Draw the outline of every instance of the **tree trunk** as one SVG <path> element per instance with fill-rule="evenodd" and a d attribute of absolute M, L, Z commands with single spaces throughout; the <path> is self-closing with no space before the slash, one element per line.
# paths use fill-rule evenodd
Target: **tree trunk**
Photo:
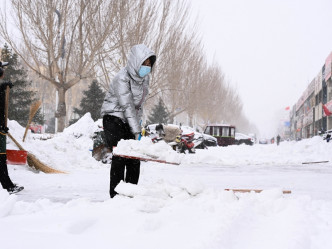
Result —
<path fill-rule="evenodd" d="M 64 88 L 57 88 L 58 94 L 58 102 L 57 109 L 55 115 L 55 116 L 57 119 L 57 132 L 61 132 L 63 131 L 65 127 L 66 115 L 66 108 L 65 97 L 66 89 Z"/>
<path fill-rule="evenodd" d="M 189 126 L 192 127 L 193 127 L 193 113 L 189 112 L 188 114 L 189 120 Z"/>

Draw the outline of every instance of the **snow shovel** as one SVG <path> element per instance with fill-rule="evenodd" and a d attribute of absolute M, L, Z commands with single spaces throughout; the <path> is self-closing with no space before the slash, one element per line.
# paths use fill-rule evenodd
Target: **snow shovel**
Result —
<path fill-rule="evenodd" d="M 152 158 L 147 158 L 135 156 L 124 155 L 118 154 L 114 154 L 113 152 L 113 156 L 116 156 L 124 158 L 135 159 L 142 161 L 148 161 L 162 163 L 176 165 L 180 165 L 180 163 L 170 162 L 163 160 L 156 159 Z"/>
<path fill-rule="evenodd" d="M 27 161 L 27 151 L 21 150 L 6 150 L 7 158 L 7 164 L 16 165 L 26 165 Z"/>

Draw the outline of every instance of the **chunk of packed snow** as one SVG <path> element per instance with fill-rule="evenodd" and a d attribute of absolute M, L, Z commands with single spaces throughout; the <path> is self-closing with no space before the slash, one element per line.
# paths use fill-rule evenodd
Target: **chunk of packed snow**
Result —
<path fill-rule="evenodd" d="M 149 137 L 142 137 L 141 140 L 120 140 L 116 148 L 113 149 L 113 153 L 119 155 L 125 155 L 129 156 L 151 158 L 155 159 L 162 160 L 173 163 L 180 163 L 183 156 L 183 154 L 180 154 L 173 150 L 172 147 L 163 141 L 159 141 L 158 143 L 153 143 Z"/>

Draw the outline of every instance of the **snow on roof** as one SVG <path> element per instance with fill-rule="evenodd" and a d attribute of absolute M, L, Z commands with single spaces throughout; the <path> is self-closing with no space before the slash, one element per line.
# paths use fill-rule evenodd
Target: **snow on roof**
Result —
<path fill-rule="evenodd" d="M 235 127 L 235 125 L 227 124 L 208 124 L 207 126 L 206 124 L 206 128 L 208 126 L 220 126 L 225 127 L 226 126 L 231 127 Z"/>

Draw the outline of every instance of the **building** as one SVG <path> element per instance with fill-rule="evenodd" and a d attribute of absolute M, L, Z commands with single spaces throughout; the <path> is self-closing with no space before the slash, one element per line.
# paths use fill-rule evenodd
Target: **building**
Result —
<path fill-rule="evenodd" d="M 298 139 L 309 138 L 318 134 L 320 130 L 327 130 L 332 129 L 332 115 L 327 116 L 323 108 L 332 108 L 332 81 L 331 77 L 332 67 L 332 51 L 325 61 L 325 63 L 315 78 L 312 80 L 290 112 L 290 126 L 289 130 L 291 139 L 300 140 Z"/>

